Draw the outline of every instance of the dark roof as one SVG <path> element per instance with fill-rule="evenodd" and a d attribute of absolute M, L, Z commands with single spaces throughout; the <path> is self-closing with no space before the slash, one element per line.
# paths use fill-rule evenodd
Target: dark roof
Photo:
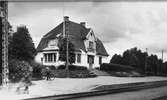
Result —
<path fill-rule="evenodd" d="M 90 29 L 91 28 L 87 28 L 85 27 L 80 24 L 70 21 L 69 20 L 68 28 L 69 26 L 68 30 L 69 29 L 68 33 L 69 35 L 69 39 L 74 45 L 76 50 L 78 50 L 83 49 L 81 50 L 86 51 L 84 43 L 84 41 L 82 40 L 86 39 L 86 35 L 89 33 Z M 49 41 L 56 38 L 57 34 L 63 33 L 63 23 L 60 24 L 52 30 L 45 35 L 44 35 L 39 44 L 37 48 L 37 51 L 41 51 L 45 48 L 46 48 Z M 98 38 L 96 42 L 97 44 L 96 48 L 97 50 L 97 54 L 100 55 L 108 56 L 108 54 L 105 49 L 102 43 Z"/>

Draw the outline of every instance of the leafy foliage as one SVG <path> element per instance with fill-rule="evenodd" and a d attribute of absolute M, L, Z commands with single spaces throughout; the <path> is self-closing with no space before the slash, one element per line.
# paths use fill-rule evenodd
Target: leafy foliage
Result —
<path fill-rule="evenodd" d="M 9 42 L 9 58 L 12 59 L 26 60 L 25 61 L 33 60 L 35 55 L 36 51 L 34 44 L 30 35 L 27 28 L 25 26 L 21 26 L 17 28 L 17 31 L 18 32 L 14 33 Z"/>
<path fill-rule="evenodd" d="M 87 67 L 83 66 L 70 65 L 69 66 L 69 70 L 87 70 Z M 58 66 L 58 69 L 65 69 L 66 66 L 65 65 L 62 65 Z"/>
<path fill-rule="evenodd" d="M 59 55 L 60 53 L 59 60 L 62 61 L 66 61 L 66 56 L 67 44 L 67 40 L 68 39 L 64 38 L 60 40 L 59 45 Z M 73 44 L 71 43 L 73 42 L 68 41 L 68 53 L 69 57 L 68 55 L 68 60 L 70 64 L 75 63 L 75 49 Z"/>
<path fill-rule="evenodd" d="M 165 65 L 163 64 L 161 59 L 158 59 L 157 55 L 153 55 L 153 54 L 149 56 L 148 55 L 146 52 L 143 52 L 135 47 L 136 48 L 132 48 L 125 51 L 122 56 L 120 55 L 115 54 L 110 61 L 110 63 L 120 64 L 125 65 L 129 65 L 137 69 L 139 69 L 143 72 L 145 72 L 145 71 L 154 75 L 157 75 L 159 73 L 166 73 L 162 70 L 165 70 Z"/>
<path fill-rule="evenodd" d="M 29 76 L 31 76 L 32 70 L 32 65 L 31 67 L 29 63 L 25 61 L 22 61 L 14 59 L 12 60 L 10 60 L 9 63 L 9 78 L 10 80 L 15 82 L 20 81 L 20 79 L 28 75 Z"/>
<path fill-rule="evenodd" d="M 41 79 L 42 79 L 42 69 L 46 67 L 45 66 L 35 62 L 36 61 L 31 61 L 29 62 L 33 69 L 32 75 L 33 79 L 38 79 L 36 80 Z"/>
<path fill-rule="evenodd" d="M 34 71 L 33 72 L 37 70 L 35 69 L 41 69 L 37 67 L 37 64 L 35 67 L 35 65 L 31 63 L 34 59 L 36 52 L 36 50 L 33 42 L 28 30 L 25 26 L 21 26 L 17 28 L 17 32 L 16 32 L 12 35 L 9 36 L 9 65 L 10 77 L 11 81 L 18 81 L 23 77 L 24 77 L 26 73 L 29 73 L 29 69 L 31 66 L 31 70 L 33 66 Z"/>
<path fill-rule="evenodd" d="M 101 63 L 100 70 L 109 71 L 131 71 L 135 70 L 133 67 L 125 65 L 116 64 L 110 63 L 111 64 L 104 63 L 102 65 Z"/>

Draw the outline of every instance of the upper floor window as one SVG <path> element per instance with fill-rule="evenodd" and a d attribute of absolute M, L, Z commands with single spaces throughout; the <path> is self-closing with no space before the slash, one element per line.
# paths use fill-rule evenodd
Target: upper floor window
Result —
<path fill-rule="evenodd" d="M 56 39 L 52 40 L 50 40 L 48 44 L 50 46 L 57 46 L 57 44 L 58 40 Z"/>
<path fill-rule="evenodd" d="M 94 45 L 92 41 L 89 41 L 89 48 L 93 48 Z"/>

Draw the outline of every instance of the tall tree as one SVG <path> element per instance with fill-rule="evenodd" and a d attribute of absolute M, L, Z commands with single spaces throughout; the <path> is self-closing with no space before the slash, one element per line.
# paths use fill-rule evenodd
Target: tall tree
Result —
<path fill-rule="evenodd" d="M 15 59 L 29 61 L 34 59 L 36 51 L 34 44 L 27 28 L 25 27 L 27 26 L 21 26 L 17 28 L 17 32 L 15 32 L 11 38 L 11 40 L 9 42 L 9 55 L 10 55 L 9 57 L 13 59 L 13 58 Z"/>
<path fill-rule="evenodd" d="M 120 55 L 115 54 L 114 56 L 113 54 L 112 60 L 111 58 L 110 63 L 121 64 L 122 62 L 122 56 Z"/>
<path fill-rule="evenodd" d="M 147 58 L 147 53 L 145 52 L 141 52 L 141 50 L 140 50 L 135 47 L 136 48 L 127 49 L 129 50 L 124 51 L 122 56 L 120 55 L 114 55 L 111 60 L 110 62 L 113 63 L 121 64 L 125 65 L 129 65 L 134 67 L 138 69 L 140 69 L 144 71 L 145 63 L 146 58 L 145 60 L 146 56 Z"/>
<path fill-rule="evenodd" d="M 60 41 L 59 44 L 59 51 L 60 57 L 59 55 L 59 60 L 63 61 L 67 61 L 66 60 L 67 55 L 66 57 L 67 45 L 67 39 L 65 38 L 60 39 L 62 40 L 58 40 Z M 70 64 L 75 63 L 75 49 L 73 44 L 71 43 L 73 42 L 68 41 L 68 53 L 69 57 L 68 55 L 68 60 Z"/>

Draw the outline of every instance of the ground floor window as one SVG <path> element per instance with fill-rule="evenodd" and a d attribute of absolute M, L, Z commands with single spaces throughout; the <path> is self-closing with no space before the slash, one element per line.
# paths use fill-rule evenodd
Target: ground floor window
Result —
<path fill-rule="evenodd" d="M 45 62 L 56 62 L 56 57 L 57 53 L 45 53 L 44 56 Z"/>
<path fill-rule="evenodd" d="M 77 63 L 81 63 L 81 54 L 77 54 Z"/>
<path fill-rule="evenodd" d="M 88 55 L 88 56 L 87 60 L 89 64 L 94 64 L 94 56 L 92 55 Z"/>

